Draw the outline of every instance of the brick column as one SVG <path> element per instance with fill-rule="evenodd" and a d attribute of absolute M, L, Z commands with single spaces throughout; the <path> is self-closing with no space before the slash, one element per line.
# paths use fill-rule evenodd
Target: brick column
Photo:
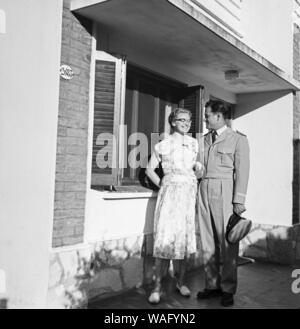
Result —
<path fill-rule="evenodd" d="M 89 87 L 91 56 L 91 23 L 83 18 L 77 17 L 70 11 L 70 0 L 64 0 L 62 28 L 62 39 L 61 64 L 65 64 L 71 67 L 74 73 L 73 79 L 69 80 L 60 79 L 59 111 L 58 124 L 57 149 L 54 214 L 53 241 L 53 247 L 57 247 L 77 244 L 83 242 L 84 226 L 84 220 L 87 177 L 88 126 L 89 104 Z"/>

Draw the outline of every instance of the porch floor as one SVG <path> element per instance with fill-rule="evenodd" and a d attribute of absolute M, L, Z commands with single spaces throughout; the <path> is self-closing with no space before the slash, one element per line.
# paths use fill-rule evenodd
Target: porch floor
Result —
<path fill-rule="evenodd" d="M 235 297 L 235 305 L 229 308 L 242 309 L 300 309 L 300 294 L 293 294 L 291 289 L 292 283 L 295 279 L 292 278 L 292 271 L 296 267 L 276 265 L 257 262 L 240 266 L 238 271 L 239 283 L 238 291 Z M 203 270 L 199 269 L 191 272 L 187 275 L 187 282 L 192 292 L 191 298 L 184 298 L 175 292 L 175 279 L 167 278 L 164 284 L 164 294 L 159 305 L 153 306 L 147 302 L 150 290 L 141 288 L 137 288 L 117 296 L 112 297 L 95 301 L 89 304 L 89 309 L 215 309 L 222 308 L 219 299 L 214 299 L 202 301 L 197 301 L 196 296 L 197 292 L 203 289 L 204 285 L 204 279 Z"/>

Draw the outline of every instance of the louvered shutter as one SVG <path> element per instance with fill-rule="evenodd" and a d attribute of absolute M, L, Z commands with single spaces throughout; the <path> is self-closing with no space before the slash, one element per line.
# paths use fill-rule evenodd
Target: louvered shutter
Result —
<path fill-rule="evenodd" d="M 201 86 L 194 86 L 192 87 L 188 87 L 181 90 L 179 102 L 179 106 L 184 108 L 190 110 L 192 114 L 192 123 L 190 131 L 193 137 L 197 138 L 199 145 L 199 156 L 198 160 L 202 163 L 204 162 L 204 139 L 202 138 L 203 130 L 203 118 L 204 112 L 203 106 L 204 106 L 203 102 L 204 88 Z"/>
<path fill-rule="evenodd" d="M 92 164 L 92 185 L 114 186 L 118 184 L 119 150 L 119 135 L 120 119 L 122 111 L 122 100 L 123 94 L 122 90 L 124 81 L 123 76 L 123 71 L 126 64 L 124 60 L 110 55 L 103 52 L 97 52 L 95 63 L 94 107 L 93 143 Z"/>
<path fill-rule="evenodd" d="M 191 132 L 193 137 L 196 137 L 197 132 L 198 133 L 202 133 L 203 131 L 203 104 L 202 106 L 203 98 L 203 87 L 201 86 L 192 86 L 194 87 L 190 87 L 184 88 L 182 89 L 179 101 L 179 106 L 184 108 L 190 110 L 192 114 L 192 123 L 190 131 Z"/>

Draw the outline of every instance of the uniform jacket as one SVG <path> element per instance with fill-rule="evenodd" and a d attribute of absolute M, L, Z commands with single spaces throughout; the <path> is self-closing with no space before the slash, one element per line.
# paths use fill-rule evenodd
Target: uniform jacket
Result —
<path fill-rule="evenodd" d="M 233 131 L 231 128 L 227 128 L 216 140 L 214 144 L 212 144 L 212 134 L 209 133 L 204 136 L 204 164 L 205 170 L 203 178 L 220 179 L 229 179 L 233 180 L 233 203 L 237 203 L 244 204 L 245 202 L 248 182 L 250 165 L 249 156 L 250 154 L 248 140 L 246 136 L 238 132 Z"/>

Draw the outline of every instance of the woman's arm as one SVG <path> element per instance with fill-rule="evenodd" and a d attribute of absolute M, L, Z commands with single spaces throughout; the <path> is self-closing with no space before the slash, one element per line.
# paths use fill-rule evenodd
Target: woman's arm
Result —
<path fill-rule="evenodd" d="M 204 167 L 202 163 L 201 162 L 200 150 L 198 140 L 196 144 L 197 145 L 196 149 L 197 153 L 196 160 L 194 167 L 195 174 L 197 178 L 198 179 L 202 178 L 204 174 Z"/>
<path fill-rule="evenodd" d="M 155 170 L 158 166 L 159 165 L 159 161 L 156 154 L 154 153 L 153 153 L 148 164 L 146 168 L 146 174 L 151 180 L 154 184 L 160 188 L 160 177 L 156 174 Z"/>

